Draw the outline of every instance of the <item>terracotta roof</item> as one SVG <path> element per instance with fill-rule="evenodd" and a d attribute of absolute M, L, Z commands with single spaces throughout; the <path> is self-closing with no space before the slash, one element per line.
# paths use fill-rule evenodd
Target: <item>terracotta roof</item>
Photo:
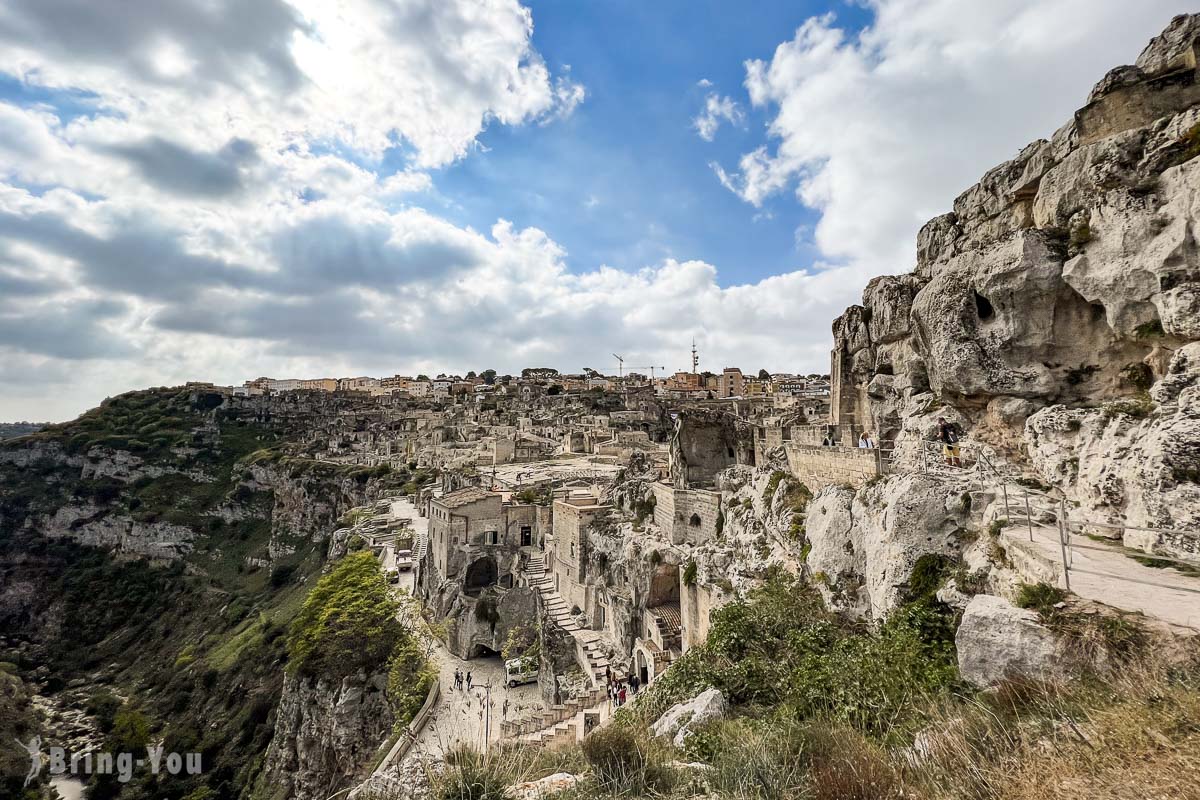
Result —
<path fill-rule="evenodd" d="M 653 616 L 662 623 L 668 630 L 675 631 L 680 630 L 682 626 L 681 612 L 679 603 L 670 603 L 648 609 Z"/>
<path fill-rule="evenodd" d="M 492 493 L 479 487 L 467 487 L 446 494 L 434 500 L 439 504 L 448 508 L 456 508 L 475 503 L 490 497 Z"/>

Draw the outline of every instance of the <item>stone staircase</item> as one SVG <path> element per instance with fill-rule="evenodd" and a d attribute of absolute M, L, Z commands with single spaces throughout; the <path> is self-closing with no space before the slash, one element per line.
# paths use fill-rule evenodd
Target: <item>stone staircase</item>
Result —
<path fill-rule="evenodd" d="M 605 671 L 610 662 L 603 652 L 601 645 L 602 636 L 593 631 L 582 628 L 571 615 L 567 603 L 555 590 L 553 581 L 545 572 L 544 555 L 538 554 L 530 557 L 525 570 L 525 577 L 529 584 L 539 592 L 547 612 L 556 624 L 571 634 L 587 661 L 587 671 L 594 687 L 603 689 L 605 685 Z"/>
<path fill-rule="evenodd" d="M 553 580 L 546 574 L 544 554 L 530 556 L 524 571 L 524 577 L 530 586 L 537 590 L 551 619 L 576 640 L 577 654 L 581 653 L 586 661 L 592 687 L 586 694 L 518 719 L 504 722 L 501 728 L 502 737 L 508 740 L 549 747 L 577 741 L 580 737 L 585 713 L 599 713 L 602 720 L 609 716 L 609 701 L 606 690 L 605 671 L 610 664 L 601 647 L 601 635 L 581 627 L 571 615 L 567 604 L 554 588 Z"/>

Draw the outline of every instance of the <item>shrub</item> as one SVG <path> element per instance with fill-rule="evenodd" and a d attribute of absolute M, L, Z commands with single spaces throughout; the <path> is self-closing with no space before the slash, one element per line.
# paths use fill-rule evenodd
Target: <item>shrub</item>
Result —
<path fill-rule="evenodd" d="M 657 793 L 670 785 L 671 778 L 670 771 L 665 768 L 662 746 L 650 739 L 645 728 L 630 726 L 609 726 L 594 731 L 585 738 L 581 746 L 582 754 L 593 771 L 595 781 L 604 791 L 639 796 Z"/>
<path fill-rule="evenodd" d="M 696 562 L 693 560 L 689 560 L 683 571 L 682 580 L 684 586 L 690 587 L 695 584 L 697 575 L 698 568 Z"/>
<path fill-rule="evenodd" d="M 373 672 L 386 664 L 404 631 L 396 616 L 398 607 L 372 554 L 365 551 L 347 555 L 327 574 L 321 577 L 304 602 L 292 625 L 288 638 L 289 669 L 302 674 L 341 678 L 362 669 Z"/>
<path fill-rule="evenodd" d="M 1110 420 L 1120 415 L 1125 415 L 1135 418 L 1145 418 L 1153 412 L 1155 406 L 1149 396 L 1143 396 L 1113 401 L 1105 404 L 1103 408 L 1105 420 Z"/>
<path fill-rule="evenodd" d="M 1035 584 L 1021 584 L 1015 603 L 1018 607 L 1036 610 L 1043 619 L 1049 619 L 1054 612 L 1054 605 L 1064 601 L 1066 594 L 1063 590 L 1043 582 Z"/>
<path fill-rule="evenodd" d="M 1134 330 L 1136 338 L 1159 338 L 1166 334 L 1160 319 L 1156 318 L 1155 319 L 1137 326 Z"/>
<path fill-rule="evenodd" d="M 437 671 L 425 656 L 414 636 L 407 634 L 400 639 L 391 655 L 388 676 L 387 697 L 396 717 L 397 729 L 407 725 L 416 715 L 424 703 L 430 689 L 437 677 Z"/>

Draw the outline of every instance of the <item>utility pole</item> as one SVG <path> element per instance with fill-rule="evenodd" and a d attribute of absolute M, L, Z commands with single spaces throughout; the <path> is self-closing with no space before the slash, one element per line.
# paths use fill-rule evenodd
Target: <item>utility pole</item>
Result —
<path fill-rule="evenodd" d="M 691 352 L 692 354 L 692 368 L 693 374 L 698 374 L 698 364 L 699 362 L 695 339 L 693 336 Z"/>

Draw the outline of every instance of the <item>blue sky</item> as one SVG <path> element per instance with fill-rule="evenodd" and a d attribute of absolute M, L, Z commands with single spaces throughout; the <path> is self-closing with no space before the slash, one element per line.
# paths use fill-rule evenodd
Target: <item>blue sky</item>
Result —
<path fill-rule="evenodd" d="M 722 187 L 707 165 L 711 160 L 733 166 L 741 154 L 765 141 L 766 110 L 747 109 L 745 126 L 723 126 L 712 143 L 698 137 L 692 123 L 709 90 L 743 98 L 744 59 L 770 57 L 776 46 L 808 18 L 835 9 L 840 20 L 855 30 L 868 16 L 862 8 L 839 3 L 758 3 L 752 13 L 731 13 L 728 2 L 575 2 L 529 2 L 535 21 L 533 43 L 552 66 L 570 65 L 572 77 L 587 87 L 588 99 L 562 124 L 516 129 L 492 125 L 480 138 L 483 151 L 434 176 L 441 211 L 451 220 L 485 229 L 498 217 L 546 230 L 568 250 L 571 269 L 590 269 L 601 263 L 631 271 L 663 258 L 698 259 L 721 266 L 721 285 L 752 281 L 812 263 L 811 230 L 817 216 L 788 194 L 774 197 L 762 210 L 748 205 Z M 702 78 L 712 82 L 711 90 L 696 85 Z"/>
<path fill-rule="evenodd" d="M 142 3 L 114 0 L 8 0 L 0 5 L 0 381 L 0 419 L 65 419 L 122 390 L 202 379 L 232 385 L 257 376 L 307 377 L 519 370 L 526 366 L 611 368 L 613 351 L 635 363 L 685 367 L 694 337 L 704 367 L 813 373 L 828 370 L 831 325 L 874 275 L 912 269 L 917 231 L 988 170 L 1063 124 L 1109 68 L 1132 61 L 1187 0 L 875 0 L 756 3 L 607 0 L 200 0 Z"/>

